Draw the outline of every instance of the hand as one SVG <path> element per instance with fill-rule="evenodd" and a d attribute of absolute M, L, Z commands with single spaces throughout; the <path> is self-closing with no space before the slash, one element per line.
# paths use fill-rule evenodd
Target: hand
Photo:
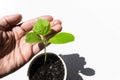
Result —
<path fill-rule="evenodd" d="M 2 77 L 11 73 L 12 72 L 13 72 L 21 67 L 26 63 L 37 53 L 43 48 L 43 45 L 37 44 L 39 43 L 34 44 L 30 44 L 25 42 L 25 34 L 30 31 L 31 31 L 33 26 L 35 22 L 38 18 L 43 18 L 49 20 L 51 24 L 51 28 L 55 33 L 52 33 L 48 36 L 50 36 L 58 32 L 61 31 L 62 27 L 61 25 L 61 21 L 59 20 L 53 20 L 53 18 L 52 17 L 47 15 L 48 16 L 43 16 L 26 21 L 22 23 L 19 22 L 22 20 L 22 16 L 19 14 L 16 14 L 12 15 L 6 16 L 0 19 L 0 77 Z"/>

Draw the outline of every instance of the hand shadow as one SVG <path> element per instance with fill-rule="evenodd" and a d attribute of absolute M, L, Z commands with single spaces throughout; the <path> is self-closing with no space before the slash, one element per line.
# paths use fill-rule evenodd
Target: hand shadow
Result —
<path fill-rule="evenodd" d="M 79 54 L 75 53 L 76 54 L 65 55 L 61 55 L 60 53 L 61 59 L 62 57 L 67 67 L 67 80 L 83 80 L 82 76 L 78 74 L 81 73 L 87 76 L 91 76 L 95 74 L 95 71 L 91 68 L 86 68 L 84 67 L 86 64 L 85 58 L 84 57 L 80 57 Z"/>

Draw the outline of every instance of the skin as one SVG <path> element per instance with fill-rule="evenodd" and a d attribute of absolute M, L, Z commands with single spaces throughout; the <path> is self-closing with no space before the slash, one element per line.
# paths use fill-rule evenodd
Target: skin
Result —
<path fill-rule="evenodd" d="M 20 14 L 15 14 L 11 15 L 5 16 L 4 17 L 0 19 L 0 78 L 1 78 L 15 71 L 23 66 L 37 53 L 45 47 L 41 44 L 35 43 L 37 44 L 33 43 L 35 44 L 30 44 L 25 42 L 25 35 L 26 33 L 31 31 L 33 26 L 35 22 L 38 18 L 42 18 L 47 20 L 51 23 L 51 27 L 52 31 L 47 37 L 49 37 L 61 31 L 62 27 L 61 25 L 61 21 L 59 20 L 53 20 L 53 17 L 48 15 L 43 16 L 39 17 L 26 21 L 22 23 L 19 22 L 22 20 L 22 15 Z"/>

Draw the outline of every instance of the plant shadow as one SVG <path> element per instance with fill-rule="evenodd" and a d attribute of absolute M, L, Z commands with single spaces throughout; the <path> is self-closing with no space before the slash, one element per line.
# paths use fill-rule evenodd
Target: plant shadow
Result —
<path fill-rule="evenodd" d="M 85 67 L 87 68 L 84 67 L 86 64 L 85 58 L 84 57 L 80 57 L 78 53 L 73 53 L 75 54 L 63 55 L 60 54 L 61 57 L 64 61 L 67 67 L 67 80 L 83 80 L 82 76 L 80 74 L 86 75 L 87 76 L 91 76 L 95 75 L 95 70 L 94 70 L 91 68 Z"/>

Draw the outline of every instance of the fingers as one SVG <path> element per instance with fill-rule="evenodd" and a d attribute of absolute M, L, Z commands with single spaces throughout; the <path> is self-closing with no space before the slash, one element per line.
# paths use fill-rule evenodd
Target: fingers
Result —
<path fill-rule="evenodd" d="M 13 27 L 12 26 L 17 24 L 21 21 L 22 17 L 20 14 L 16 14 L 12 15 L 4 16 L 4 17 L 0 19 L 0 29 L 8 29 L 9 27 Z"/>
<path fill-rule="evenodd" d="M 21 26 L 22 29 L 27 32 L 31 30 L 32 30 L 34 24 L 37 20 L 38 18 L 42 18 L 47 20 L 51 22 L 53 20 L 52 16 L 46 15 L 47 16 L 43 16 L 29 20 L 23 23 Z"/>
<path fill-rule="evenodd" d="M 61 21 L 59 20 L 53 20 L 53 17 L 48 15 L 45 16 L 43 16 L 32 19 L 27 21 L 22 24 L 21 23 L 21 28 L 26 32 L 28 32 L 32 30 L 34 24 L 37 20 L 39 18 L 45 19 L 49 21 L 51 26 L 52 32 L 51 34 L 46 37 L 50 37 L 51 35 L 56 33 L 62 30 Z M 35 43 L 37 44 L 32 44 L 32 47 L 33 51 L 32 49 L 34 55 L 35 54 L 37 53 L 44 48 L 44 45 L 43 44 Z"/>
<path fill-rule="evenodd" d="M 62 29 L 61 23 L 62 24 L 60 20 L 55 20 L 51 22 L 51 25 L 52 31 L 56 33 L 61 31 Z"/>

